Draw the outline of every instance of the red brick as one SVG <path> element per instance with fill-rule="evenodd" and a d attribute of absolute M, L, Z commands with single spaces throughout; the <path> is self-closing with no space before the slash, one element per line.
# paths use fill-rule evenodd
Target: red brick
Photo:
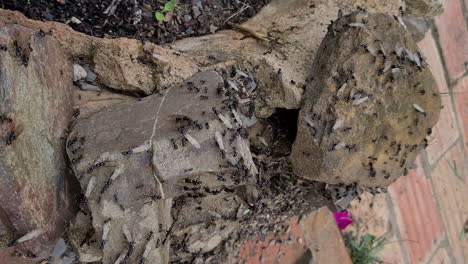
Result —
<path fill-rule="evenodd" d="M 368 233 L 378 237 L 386 233 L 390 228 L 390 212 L 386 200 L 386 194 L 383 193 L 374 195 L 366 192 L 362 195 L 360 203 L 358 199 L 353 200 L 349 207 L 347 209 L 355 223 L 355 224 L 349 226 L 346 230 L 348 232 L 364 234 Z"/>
<path fill-rule="evenodd" d="M 435 139 L 430 140 L 430 146 L 427 148 L 428 160 L 431 165 L 435 163 L 440 157 L 455 141 L 459 137 L 459 133 L 456 122 L 455 114 L 454 114 L 450 97 L 446 95 L 442 95 L 442 104 L 444 107 L 441 111 L 439 120 L 433 129 L 433 135 Z M 431 31 L 428 31 L 424 39 L 419 42 L 418 45 L 426 59 L 429 65 L 429 68 L 434 76 L 440 92 L 447 93 L 448 91 L 447 84 L 445 77 L 442 63 L 434 40 Z"/>
<path fill-rule="evenodd" d="M 459 125 L 462 130 L 464 141 L 466 143 L 468 143 L 468 77 L 464 77 L 464 78 L 460 80 L 453 90 L 454 94 L 453 95 L 456 107 Z"/>
<path fill-rule="evenodd" d="M 370 234 L 379 237 L 384 235 L 386 239 L 384 243 L 386 244 L 383 248 L 377 255 L 384 263 L 393 264 L 399 264 L 404 263 L 404 253 L 397 238 L 398 226 L 392 226 L 390 222 L 390 215 L 394 214 L 393 209 L 388 207 L 386 196 L 388 195 L 383 193 L 374 195 L 367 192 L 362 195 L 361 203 L 356 199 L 352 202 L 348 208 L 348 211 L 355 222 L 346 229 L 346 232 L 351 232 L 354 238 L 356 235 L 362 236 L 366 234 Z"/>
<path fill-rule="evenodd" d="M 390 193 L 395 205 L 397 220 L 401 233 L 404 244 L 409 256 L 410 263 L 423 263 L 430 255 L 436 242 L 440 239 L 442 232 L 442 226 L 440 218 L 437 211 L 436 203 L 433 197 L 433 193 L 430 184 L 424 175 L 422 168 L 412 169 L 407 177 L 400 177 L 390 188 Z"/>
<path fill-rule="evenodd" d="M 445 2 L 445 10 L 443 14 L 435 19 L 436 24 L 440 40 L 440 44 L 450 78 L 455 79 L 463 74 L 466 69 L 465 62 L 468 62 L 468 32 L 463 13 L 463 6 L 461 0 L 449 0 Z"/>
<path fill-rule="evenodd" d="M 439 163 L 432 174 L 431 178 L 433 183 L 435 193 L 441 210 L 440 210 L 451 249 L 457 263 L 468 263 L 468 245 L 467 240 L 463 242 L 459 240 L 459 235 L 464 223 L 468 218 L 468 161 L 464 150 L 461 145 L 457 145 L 451 149 Z M 449 161 L 453 167 L 453 161 L 456 161 L 457 170 L 460 177 L 456 176 L 448 164 Z"/>
<path fill-rule="evenodd" d="M 307 249 L 300 226 L 296 223 L 298 223 L 297 217 L 293 217 L 285 222 L 285 225 L 290 227 L 290 231 L 281 236 L 276 237 L 269 233 L 264 242 L 260 241 L 260 237 L 246 242 L 241 246 L 239 256 L 240 256 L 239 263 L 258 264 L 282 263 L 291 264 L 295 263 L 307 250 Z M 275 239 L 283 241 L 280 243 L 270 245 L 270 242 Z M 287 242 L 290 236 L 292 238 L 291 242 Z"/>
<path fill-rule="evenodd" d="M 278 237 L 269 234 L 264 241 L 260 241 L 260 237 L 246 242 L 240 248 L 238 263 L 259 264 L 272 263 L 291 264 L 295 263 L 310 249 L 316 264 L 329 263 L 352 264 L 344 243 L 341 233 L 336 224 L 333 215 L 326 207 L 319 208 L 319 210 L 312 212 L 299 221 L 297 217 L 293 217 L 284 222 L 285 226 L 289 226 L 290 231 Z M 282 241 L 276 244 L 270 242 L 278 239 Z M 289 240 L 290 236 L 293 239 Z"/>
<path fill-rule="evenodd" d="M 447 250 L 443 248 L 439 248 L 434 256 L 429 263 L 430 264 L 448 264 L 450 263 L 450 259 L 447 253 Z"/>

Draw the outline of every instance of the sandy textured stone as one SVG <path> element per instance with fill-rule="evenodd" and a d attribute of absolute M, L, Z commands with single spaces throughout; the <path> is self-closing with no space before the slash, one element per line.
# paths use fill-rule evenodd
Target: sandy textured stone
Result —
<path fill-rule="evenodd" d="M 102 261 L 109 263 L 128 249 L 121 229 L 127 224 L 135 242 L 134 252 L 141 252 L 128 257 L 137 264 L 146 246 L 146 237 L 153 232 L 153 243 L 157 241 L 147 260 L 151 263 L 166 263 L 169 259 L 169 229 L 185 239 L 184 233 L 194 233 L 187 242 L 192 253 L 209 251 L 226 238 L 238 222 L 218 224 L 203 232 L 194 232 L 202 222 L 211 219 L 213 212 L 228 217 L 238 215 L 239 202 L 233 199 L 230 191 L 222 188 L 254 180 L 255 173 L 247 141 L 235 133 L 235 129 L 226 132 L 227 126 L 219 116 L 223 115 L 227 123 L 236 128 L 235 118 L 225 103 L 230 102 L 227 97 L 218 93 L 218 89 L 224 85 L 223 79 L 216 71 L 199 72 L 184 83 L 167 89 L 163 95 L 153 95 L 138 101 L 126 101 L 109 107 L 97 113 L 78 120 L 67 141 L 67 150 L 73 169 L 81 184 L 92 218 L 92 225 L 98 238 L 82 245 L 78 235 L 73 243 L 80 255 L 80 259 L 90 261 L 98 257 L 96 250 L 102 239 L 103 227 L 108 220 L 112 225 L 107 242 L 102 250 Z M 177 205 L 179 197 L 191 197 L 190 194 L 202 198 L 199 204 L 190 205 L 190 200 L 186 201 L 184 207 L 177 212 L 177 223 L 172 223 L 171 208 Z M 245 166 L 251 173 L 238 178 L 228 177 L 229 173 L 238 172 L 237 166 Z M 224 158 L 215 138 L 215 133 L 220 133 L 225 145 Z M 72 229 L 77 230 L 86 229 L 86 221 L 81 220 Z M 195 207 L 203 205 L 204 210 L 194 215 Z M 214 198 L 206 195 L 213 192 L 223 193 Z M 203 188 L 187 180 L 203 182 Z M 214 231 L 218 234 L 216 239 L 209 239 Z M 79 230 L 71 233 L 87 233 Z M 189 137 L 196 140 L 191 144 Z M 218 176 L 225 176 L 222 182 Z"/>
<path fill-rule="evenodd" d="M 241 25 L 240 32 L 247 30 L 264 36 L 270 35 L 273 41 L 268 42 L 252 38 L 244 38 L 244 34 L 229 30 L 221 31 L 215 34 L 196 38 L 184 39 L 169 45 L 173 48 L 187 54 L 198 57 L 203 56 L 213 58 L 204 62 L 205 67 L 217 67 L 227 63 L 239 63 L 253 71 L 258 84 L 258 95 L 256 101 L 256 115 L 260 117 L 266 117 L 272 114 L 275 108 L 298 109 L 300 105 L 302 95 L 309 78 L 314 77 L 310 60 L 314 57 L 321 42 L 327 31 L 327 27 L 331 20 L 337 19 L 340 9 L 343 14 L 351 13 L 359 6 L 366 8 L 370 11 L 397 15 L 400 1 L 396 0 L 382 2 L 373 0 L 361 1 L 317 1 L 311 2 L 303 0 L 286 1 L 274 0 L 263 8 L 257 15 Z"/>
<path fill-rule="evenodd" d="M 316 78 L 308 84 L 299 116 L 297 137 L 294 143 L 291 157 L 295 173 L 302 177 L 329 183 L 356 183 L 371 187 L 385 187 L 395 181 L 414 160 L 419 151 L 425 146 L 427 131 L 437 122 L 440 111 L 440 98 L 436 84 L 431 74 L 411 37 L 395 19 L 388 15 L 357 12 L 340 19 L 331 26 L 329 32 L 322 43 L 313 66 Z"/>
<path fill-rule="evenodd" d="M 135 102 L 139 100 L 134 97 L 122 95 L 111 92 L 107 90 L 103 90 L 102 92 L 90 91 L 84 91 L 74 85 L 73 89 L 73 104 L 75 111 L 79 111 L 78 119 L 86 118 L 115 104 L 118 104 L 124 102 Z"/>
<path fill-rule="evenodd" d="M 406 3 L 406 9 L 405 14 L 409 16 L 418 17 L 434 18 L 436 16 L 442 14 L 444 10 L 443 1 L 444 0 L 407 0 Z"/>
<path fill-rule="evenodd" d="M 71 217 L 69 209 L 70 176 L 67 172 L 63 142 L 60 138 L 64 136 L 72 111 L 71 98 L 71 89 L 73 74 L 73 67 L 67 60 L 57 41 L 49 36 L 41 36 L 38 32 L 19 25 L 10 24 L 5 26 L 0 26 L 0 44 L 8 50 L 0 50 L 0 114 L 2 118 L 0 122 L 0 201 L 0 216 L 9 233 L 11 240 L 16 239 L 36 229 L 42 229 L 42 234 L 33 239 L 17 245 L 20 252 L 41 258 L 47 257 L 56 241 L 62 232 L 65 221 Z"/>
<path fill-rule="evenodd" d="M 90 69 L 98 74 L 97 80 L 103 84 L 117 90 L 123 90 L 135 93 L 151 94 L 186 79 L 200 69 L 224 68 L 228 65 L 239 64 L 253 72 L 259 84 L 256 102 L 256 115 L 262 117 L 266 117 L 272 114 L 275 108 L 299 109 L 303 91 L 311 72 L 311 64 L 307 61 L 313 58 L 325 34 L 330 21 L 336 19 L 340 10 L 345 14 L 355 10 L 358 5 L 371 11 L 380 12 L 394 15 L 398 14 L 399 0 L 380 2 L 374 0 L 362 1 L 319 1 L 312 3 L 302 0 L 286 1 L 274 0 L 253 18 L 240 26 L 244 34 L 233 30 L 226 30 L 207 36 L 184 39 L 162 47 L 149 43 L 142 44 L 138 41 L 124 38 L 114 39 L 95 38 L 75 32 L 68 26 L 54 22 L 46 23 L 29 20 L 17 12 L 1 10 L 0 23 L 14 22 L 36 29 L 40 28 L 57 39 L 67 55 L 76 58 L 84 58 L 84 63 L 95 68 Z M 263 36 L 270 35 L 270 41 L 263 41 L 253 38 L 243 38 L 246 32 L 256 32 Z"/>
<path fill-rule="evenodd" d="M 43 22 L 30 20 L 18 12 L 0 9 L 0 25 L 12 23 L 18 24 L 34 30 L 42 30 L 43 33 L 56 39 L 65 54 L 69 57 L 76 59 L 80 58 L 89 66 L 93 65 L 92 69 L 98 76 L 97 80 L 101 83 L 114 89 L 143 94 L 149 94 L 162 89 L 187 78 L 197 71 L 198 67 L 193 60 L 178 52 L 149 43 L 143 45 L 139 40 L 126 38 L 110 39 L 92 37 L 75 31 L 65 24 L 54 22 Z"/>

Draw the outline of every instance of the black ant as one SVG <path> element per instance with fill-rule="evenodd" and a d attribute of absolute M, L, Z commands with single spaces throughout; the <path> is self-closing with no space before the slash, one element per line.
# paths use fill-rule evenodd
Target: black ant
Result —
<path fill-rule="evenodd" d="M 129 247 L 127 253 L 124 259 L 125 260 L 127 259 L 133 254 L 135 242 L 134 241 L 130 241 L 129 243 L 128 241 Z"/>
<path fill-rule="evenodd" d="M 431 135 L 432 133 L 432 128 L 428 128 L 427 131 L 427 135 Z"/>
<path fill-rule="evenodd" d="M 194 180 L 187 178 L 185 179 L 184 180 L 185 183 L 190 183 L 194 185 L 199 185 L 203 182 L 197 179 Z"/>
<path fill-rule="evenodd" d="M 37 255 L 32 252 L 28 250 L 26 254 L 27 257 L 30 258 L 37 258 Z"/>
<path fill-rule="evenodd" d="M 122 204 L 121 205 L 118 199 L 117 194 L 115 194 L 113 195 L 115 203 L 119 205 L 119 206 L 122 211 L 125 211 L 125 209 Z"/>
<path fill-rule="evenodd" d="M 5 115 L 0 115 L 0 122 L 6 122 L 11 123 L 13 120 Z"/>
<path fill-rule="evenodd" d="M 129 151 L 122 152 L 120 153 L 124 156 L 127 156 L 133 154 L 133 150 L 127 150 Z"/>
<path fill-rule="evenodd" d="M 10 132 L 8 136 L 5 139 L 6 146 L 7 145 L 11 145 L 20 135 L 23 131 L 23 126 L 21 125 L 20 124 L 17 128 Z"/>
<path fill-rule="evenodd" d="M 170 140 L 173 146 L 173 149 L 176 150 L 178 149 L 178 147 L 174 138 L 171 138 Z"/>
<path fill-rule="evenodd" d="M 45 37 L 46 35 L 46 34 L 42 29 L 38 29 L 40 30 L 36 33 L 41 37 Z"/>
<path fill-rule="evenodd" d="M 77 108 L 73 110 L 72 117 L 77 118 L 80 114 L 80 110 L 81 109 Z"/>
<path fill-rule="evenodd" d="M 146 240 L 149 241 L 152 239 L 154 232 L 152 231 L 151 230 L 147 236 Z"/>

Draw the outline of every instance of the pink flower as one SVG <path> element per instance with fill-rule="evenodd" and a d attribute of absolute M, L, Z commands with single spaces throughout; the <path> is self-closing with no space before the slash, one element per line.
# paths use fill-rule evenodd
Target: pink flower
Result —
<path fill-rule="evenodd" d="M 333 215 L 338 226 L 341 230 L 345 229 L 348 225 L 352 223 L 353 221 L 350 217 L 347 212 L 343 211 L 341 212 L 333 212 Z"/>

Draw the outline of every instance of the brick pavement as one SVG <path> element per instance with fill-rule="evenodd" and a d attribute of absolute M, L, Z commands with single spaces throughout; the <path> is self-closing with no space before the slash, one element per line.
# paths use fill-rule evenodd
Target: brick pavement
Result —
<path fill-rule="evenodd" d="M 467 66 L 468 60 L 468 0 L 445 0 L 445 12 L 432 22 L 432 27 L 418 44 L 429 64 L 441 92 L 450 94 L 441 95 L 444 107 L 441 113 L 441 117 L 435 128 L 428 148 L 421 153 L 416 163 L 417 168 L 411 170 L 408 176 L 399 178 L 389 189 L 388 193 L 375 196 L 365 196 L 361 203 L 354 201 L 350 209 L 352 215 L 359 223 L 360 234 L 369 233 L 379 236 L 384 235 L 390 242 L 378 256 L 386 263 L 411 264 L 415 263 L 428 264 L 461 264 L 468 263 L 468 240 L 460 241 L 459 235 L 465 222 L 468 218 L 468 74 Z"/>

